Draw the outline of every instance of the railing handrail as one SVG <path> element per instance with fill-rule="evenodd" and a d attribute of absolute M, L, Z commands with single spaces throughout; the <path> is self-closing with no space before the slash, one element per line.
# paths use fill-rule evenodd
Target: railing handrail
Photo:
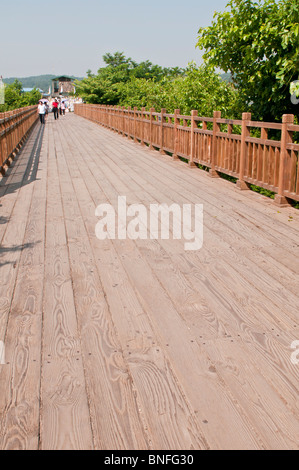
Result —
<path fill-rule="evenodd" d="M 4 174 L 4 166 L 9 160 L 9 159 L 14 157 L 20 148 L 24 140 L 30 131 L 32 127 L 36 122 L 38 118 L 37 112 L 37 105 L 34 105 L 0 113 L 0 172 Z"/>
<path fill-rule="evenodd" d="M 200 164 L 208 168 L 211 176 L 216 178 L 221 173 L 236 177 L 238 189 L 248 189 L 251 184 L 262 187 L 276 193 L 275 202 L 280 205 L 288 203 L 288 199 L 299 201 L 299 166 L 298 161 L 299 145 L 293 141 L 293 132 L 299 132 L 299 126 L 294 124 L 294 115 L 284 115 L 281 123 L 253 121 L 250 113 L 243 113 L 242 120 L 222 118 L 220 112 L 215 111 L 212 117 L 198 116 L 198 111 L 192 111 L 190 115 L 182 115 L 178 109 L 173 113 L 169 113 L 164 109 L 157 113 L 152 107 L 149 111 L 144 108 L 140 110 L 115 106 L 77 103 L 74 108 L 76 113 L 93 121 L 150 147 L 159 149 L 161 153 L 167 152 L 173 154 L 174 159 L 181 157 L 187 159 L 191 167 Z M 269 131 L 276 131 L 281 132 L 280 140 L 269 139 Z M 251 135 L 251 129 L 259 129 L 260 136 Z M 235 127 L 239 128 L 240 132 L 233 131 Z M 222 130 L 222 126 L 227 126 L 226 130 Z"/>

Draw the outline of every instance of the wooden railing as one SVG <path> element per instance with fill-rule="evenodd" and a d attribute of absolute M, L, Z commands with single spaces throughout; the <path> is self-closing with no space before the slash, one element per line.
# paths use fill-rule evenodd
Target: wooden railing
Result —
<path fill-rule="evenodd" d="M 161 153 L 169 152 L 174 159 L 181 157 L 187 160 L 190 166 L 194 168 L 198 164 L 207 167 L 212 177 L 219 177 L 219 173 L 229 175 L 237 179 L 237 188 L 246 189 L 252 184 L 269 190 L 276 193 L 275 202 L 280 205 L 288 203 L 288 199 L 299 201 L 299 144 L 293 143 L 293 132 L 299 132 L 299 126 L 294 124 L 294 115 L 284 115 L 282 123 L 272 123 L 252 121 L 250 113 L 243 113 L 242 120 L 221 119 L 221 113 L 216 111 L 212 117 L 199 117 L 197 111 L 192 111 L 191 116 L 181 115 L 178 109 L 172 114 L 168 114 L 164 108 L 159 114 L 152 107 L 150 111 L 127 108 L 87 104 L 75 104 L 75 113 L 117 132 L 153 149 L 159 149 Z M 279 137 L 279 141 L 269 137 L 269 132 L 275 132 Z"/>
<path fill-rule="evenodd" d="M 9 163 L 9 159 L 14 157 L 34 124 L 38 120 L 37 106 L 30 106 L 3 113 L 0 113 L 0 172 L 4 174 L 4 168 L 5 163 Z"/>

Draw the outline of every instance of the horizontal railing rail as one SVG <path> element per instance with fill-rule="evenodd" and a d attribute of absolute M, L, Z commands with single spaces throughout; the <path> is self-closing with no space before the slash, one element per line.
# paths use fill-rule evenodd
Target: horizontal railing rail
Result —
<path fill-rule="evenodd" d="M 224 119 L 218 111 L 213 112 L 213 117 L 199 117 L 197 111 L 192 111 L 190 116 L 180 114 L 180 110 L 176 109 L 174 113 L 170 114 L 164 109 L 157 113 L 153 107 L 149 110 L 142 109 L 88 104 L 75 104 L 75 113 L 110 129 L 143 145 L 148 145 L 150 149 L 158 149 L 162 153 L 168 153 L 172 154 L 173 159 L 182 158 L 186 159 L 191 167 L 201 165 L 207 168 L 212 177 L 217 177 L 221 174 L 229 175 L 237 179 L 237 188 L 246 190 L 252 184 L 276 193 L 275 202 L 280 205 L 287 204 L 289 199 L 299 201 L 299 145 L 293 141 L 293 132 L 299 132 L 299 126 L 294 124 L 294 115 L 284 115 L 281 123 L 275 123 L 252 121 L 250 113 L 243 113 L 242 120 Z"/>
<path fill-rule="evenodd" d="M 0 172 L 4 174 L 4 165 L 9 162 L 9 159 L 14 157 L 17 152 L 20 148 L 24 140 L 38 119 L 37 106 L 29 106 L 0 114 Z"/>

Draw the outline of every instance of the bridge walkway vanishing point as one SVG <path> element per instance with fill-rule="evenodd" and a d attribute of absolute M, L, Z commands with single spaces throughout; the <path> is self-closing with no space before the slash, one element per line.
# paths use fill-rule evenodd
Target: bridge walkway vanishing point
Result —
<path fill-rule="evenodd" d="M 298 305 L 298 211 L 291 207 L 278 209 L 267 198 L 249 191 L 241 192 L 231 183 L 210 177 L 204 172 L 150 150 L 78 116 L 69 114 L 55 122 L 50 115 L 45 127 L 37 125 L 0 185 L 1 207 L 0 294 L 0 338 L 5 344 L 5 364 L 0 365 L 0 449 L 154 449 L 158 450 L 217 449 L 298 449 L 298 387 L 299 365 L 292 361 L 292 343 L 299 338 Z M 204 238 L 201 251 L 184 251 L 184 240 L 99 240 L 95 234 L 95 207 L 105 202 L 117 207 L 117 196 L 127 196 L 127 204 L 175 203 L 204 204 Z"/>

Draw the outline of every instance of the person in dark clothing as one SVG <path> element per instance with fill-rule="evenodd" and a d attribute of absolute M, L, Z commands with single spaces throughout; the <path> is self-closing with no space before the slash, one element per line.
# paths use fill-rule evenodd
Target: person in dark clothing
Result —
<path fill-rule="evenodd" d="M 58 103 L 57 99 L 55 99 L 52 105 L 54 116 L 54 118 L 55 120 L 59 118 Z"/>

